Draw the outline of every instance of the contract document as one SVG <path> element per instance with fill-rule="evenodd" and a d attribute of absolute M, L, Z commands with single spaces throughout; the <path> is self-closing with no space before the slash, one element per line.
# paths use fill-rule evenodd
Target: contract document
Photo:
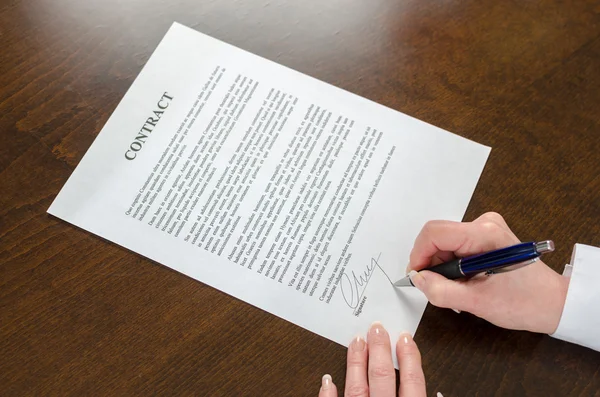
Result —
<path fill-rule="evenodd" d="M 415 333 L 427 301 L 416 288 L 396 289 L 391 283 L 403 277 L 414 239 L 426 221 L 438 218 L 461 221 L 491 149 L 473 142 L 175 23 L 173 24 L 47 212 L 51 214 L 302 327 L 346 346 L 356 334 L 365 335 L 371 322 L 380 320 L 389 332 L 393 347 L 401 331 Z"/>

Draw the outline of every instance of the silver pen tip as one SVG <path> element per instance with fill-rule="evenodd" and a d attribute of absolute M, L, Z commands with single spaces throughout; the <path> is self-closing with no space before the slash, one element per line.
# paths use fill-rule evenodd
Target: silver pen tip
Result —
<path fill-rule="evenodd" d="M 536 251 L 541 254 L 554 251 L 555 250 L 555 246 L 552 240 L 548 240 L 544 241 L 536 242 L 535 247 Z"/>
<path fill-rule="evenodd" d="M 409 276 L 407 276 L 395 282 L 394 285 L 396 287 L 410 287 L 414 286 Z"/>

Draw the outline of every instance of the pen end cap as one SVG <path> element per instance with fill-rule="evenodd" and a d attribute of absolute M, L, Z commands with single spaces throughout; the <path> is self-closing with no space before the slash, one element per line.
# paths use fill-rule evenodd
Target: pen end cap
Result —
<path fill-rule="evenodd" d="M 545 240 L 547 241 L 536 242 L 535 247 L 536 251 L 541 254 L 544 253 L 551 252 L 555 250 L 555 246 L 553 241 L 551 240 Z"/>

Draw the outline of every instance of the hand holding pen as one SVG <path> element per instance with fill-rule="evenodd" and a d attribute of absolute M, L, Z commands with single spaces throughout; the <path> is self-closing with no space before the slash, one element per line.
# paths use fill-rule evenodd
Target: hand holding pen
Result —
<path fill-rule="evenodd" d="M 475 277 L 468 280 L 452 280 L 432 271 L 420 271 L 442 263 L 450 263 L 443 272 L 454 278 L 462 277 L 461 272 L 483 273 L 488 270 L 491 262 L 496 272 L 501 271 L 501 267 L 518 262 L 522 264 L 537 258 L 541 252 L 552 249 L 548 242 L 521 244 L 500 215 L 495 213 L 487 213 L 472 222 L 433 221 L 426 224 L 416 239 L 415 244 L 410 256 L 409 273 L 412 284 L 423 292 L 432 304 L 436 306 L 469 312 L 494 324 L 505 328 L 552 334 L 556 330 L 562 313 L 568 287 L 568 279 L 560 275 L 538 260 L 517 271 L 498 274 L 491 277 Z M 501 263 L 503 258 L 496 258 L 492 262 L 488 256 L 485 261 L 470 260 L 459 268 L 457 259 L 498 250 L 505 247 L 511 247 L 510 256 L 512 263 Z M 514 255 L 525 255 L 516 259 L 522 259 L 516 260 Z M 514 249 L 514 245 L 521 245 L 518 249 Z M 482 269 L 482 261 L 487 267 Z"/>
<path fill-rule="evenodd" d="M 502 273 L 518 269 L 531 264 L 538 260 L 541 255 L 550 252 L 554 251 L 554 243 L 550 240 L 545 241 L 521 243 L 500 249 L 456 259 L 424 269 L 439 274 L 450 280 L 454 280 L 464 278 L 469 278 L 482 273 L 488 275 Z M 397 287 L 410 287 L 414 286 L 409 275 L 393 284 Z"/>

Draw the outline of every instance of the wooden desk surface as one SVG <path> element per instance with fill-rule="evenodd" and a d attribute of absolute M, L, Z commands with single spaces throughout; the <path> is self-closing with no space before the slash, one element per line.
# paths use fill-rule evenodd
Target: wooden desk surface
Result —
<path fill-rule="evenodd" d="M 553 238 L 559 249 L 546 260 L 556 271 L 569 261 L 574 242 L 600 245 L 600 6 L 597 0 L 482 1 L 388 0 L 208 0 L 149 1 L 5 0 L 0 6 L 0 384 L 1 395 L 110 395 L 317 396 L 321 375 L 328 372 L 341 385 L 345 376 L 345 348 L 50 216 L 44 213 L 174 20 L 242 48 L 468 138 L 494 147 L 465 217 L 469 221 L 489 209 L 502 213 L 521 240 Z M 429 396 L 440 390 L 446 396 L 580 396 L 600 395 L 600 353 L 540 335 L 502 330 L 465 313 L 460 315 L 429 306 L 416 336 L 423 358 Z"/>

